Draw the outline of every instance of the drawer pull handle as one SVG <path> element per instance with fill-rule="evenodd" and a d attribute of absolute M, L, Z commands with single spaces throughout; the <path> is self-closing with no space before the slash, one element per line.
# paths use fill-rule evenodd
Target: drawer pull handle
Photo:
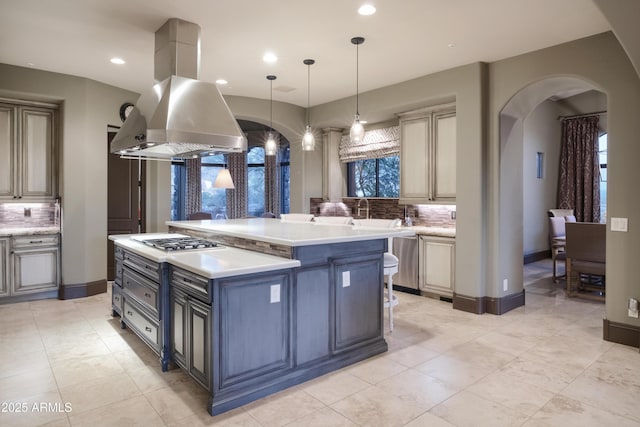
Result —
<path fill-rule="evenodd" d="M 127 313 L 129 316 L 133 316 L 133 312 L 131 311 L 127 311 Z"/>
<path fill-rule="evenodd" d="M 152 332 L 152 329 L 149 327 L 145 327 L 145 330 L 148 332 Z"/>
<path fill-rule="evenodd" d="M 146 292 L 144 294 L 145 297 L 150 298 L 151 298 L 151 294 L 150 294 Z"/>
<path fill-rule="evenodd" d="M 29 242 L 32 244 L 43 243 L 43 241 L 41 240 L 33 241 L 33 240 Z"/>
<path fill-rule="evenodd" d="M 183 278 L 183 281 L 188 283 L 192 283 L 192 282 L 191 280 L 187 278 Z"/>

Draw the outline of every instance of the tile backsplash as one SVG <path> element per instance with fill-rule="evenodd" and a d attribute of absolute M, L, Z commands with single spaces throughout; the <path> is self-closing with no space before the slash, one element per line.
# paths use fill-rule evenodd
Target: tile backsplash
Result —
<path fill-rule="evenodd" d="M 41 227 L 48 227 L 60 225 L 60 204 L 53 202 L 51 203 L 0 203 L 0 228 L 18 228 Z"/>
<path fill-rule="evenodd" d="M 455 219 L 452 219 L 452 214 L 456 209 L 456 205 L 398 205 L 398 199 L 386 198 L 369 198 L 370 218 L 391 219 L 399 218 L 404 219 L 404 209 L 406 207 L 414 225 L 450 228 L 456 228 Z M 345 198 L 340 202 L 329 202 L 325 201 L 321 198 L 310 198 L 310 213 L 319 216 L 352 216 L 358 219 L 357 208 L 360 198 Z M 364 203 L 361 203 L 361 207 L 365 207 Z"/>

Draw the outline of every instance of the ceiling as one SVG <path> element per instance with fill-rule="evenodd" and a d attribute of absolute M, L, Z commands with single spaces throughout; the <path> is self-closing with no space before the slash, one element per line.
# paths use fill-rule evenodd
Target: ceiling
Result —
<path fill-rule="evenodd" d="M 606 31 L 611 27 L 591 0 L 344 0 L 179 0 L 0 0 L 0 62 L 85 77 L 140 93 L 148 91 L 153 83 L 154 32 L 169 18 L 180 18 L 201 25 L 201 64 L 200 79 L 212 82 L 221 77 L 230 83 L 220 87 L 222 94 L 269 99 L 269 83 L 265 75 L 275 74 L 273 99 L 303 106 L 307 105 L 307 67 L 302 61 L 307 58 L 315 58 L 316 64 L 311 66 L 311 106 L 354 95 L 356 83 L 356 48 L 349 40 L 356 35 L 367 39 L 359 48 L 359 87 L 362 92 L 478 61 L 490 62 Z M 356 9 L 366 1 L 375 5 L 378 12 L 371 16 L 359 16 Z M 274 64 L 263 63 L 262 57 L 266 51 L 273 51 L 280 59 Z M 118 66 L 108 62 L 114 56 L 123 58 L 127 64 Z"/>

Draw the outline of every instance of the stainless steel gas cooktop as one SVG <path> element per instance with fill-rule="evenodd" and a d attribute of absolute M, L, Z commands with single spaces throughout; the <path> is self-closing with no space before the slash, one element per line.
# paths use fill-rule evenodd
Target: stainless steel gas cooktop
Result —
<path fill-rule="evenodd" d="M 195 249 L 212 248 L 217 247 L 218 243 L 204 239 L 192 237 L 174 237 L 170 238 L 146 239 L 141 241 L 146 245 L 167 251 L 174 251 Z"/>

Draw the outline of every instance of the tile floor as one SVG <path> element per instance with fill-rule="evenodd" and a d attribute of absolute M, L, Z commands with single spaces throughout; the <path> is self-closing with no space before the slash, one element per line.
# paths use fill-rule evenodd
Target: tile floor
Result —
<path fill-rule="evenodd" d="M 526 305 L 501 316 L 475 315 L 453 310 L 448 303 L 402 293 L 395 317 L 396 331 L 387 336 L 390 352 L 212 418 L 206 413 L 207 394 L 179 369 L 162 374 L 156 356 L 129 331 L 119 329 L 118 320 L 110 317 L 110 294 L 66 301 L 48 300 L 0 306 L 0 426 L 198 426 L 203 425 L 294 426 L 640 426 L 640 356 L 638 349 L 602 341 L 603 304 L 565 298 L 561 283 L 555 286 L 550 279 L 550 263 L 546 261 L 526 266 Z"/>

